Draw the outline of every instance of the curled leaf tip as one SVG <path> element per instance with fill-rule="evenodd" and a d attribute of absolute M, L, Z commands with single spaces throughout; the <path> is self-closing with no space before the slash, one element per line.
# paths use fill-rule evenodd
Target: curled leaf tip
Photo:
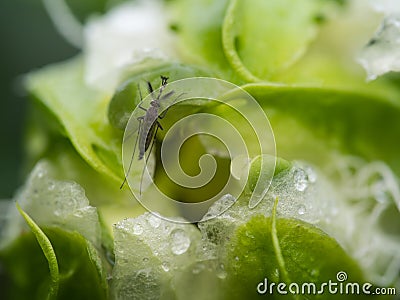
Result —
<path fill-rule="evenodd" d="M 47 299 L 56 299 L 58 293 L 60 276 L 59 272 L 59 268 L 56 255 L 53 247 L 49 239 L 36 223 L 32 219 L 21 207 L 17 201 L 16 206 L 19 212 L 22 216 L 31 230 L 39 244 L 48 263 L 49 267 L 51 283 L 50 282 L 49 290 L 47 295 Z"/>

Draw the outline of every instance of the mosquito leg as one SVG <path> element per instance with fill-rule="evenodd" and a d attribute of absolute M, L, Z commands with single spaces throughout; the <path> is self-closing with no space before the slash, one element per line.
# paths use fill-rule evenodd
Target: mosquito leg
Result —
<path fill-rule="evenodd" d="M 138 140 L 140 136 L 142 128 L 142 125 L 143 117 L 140 117 L 136 119 L 140 122 L 139 123 L 138 135 L 135 141 L 135 143 L 132 156 L 131 157 L 129 165 L 128 170 L 124 178 L 124 180 L 120 187 L 121 190 L 127 180 L 127 176 L 129 175 L 134 158 L 135 153 L 137 146 Z"/>
<path fill-rule="evenodd" d="M 143 99 L 141 91 L 139 84 L 137 84 L 137 88 L 139 93 L 140 99 L 141 102 L 139 103 L 138 107 L 144 111 L 147 112 L 147 109 L 141 106 L 141 103 Z"/>
<path fill-rule="evenodd" d="M 138 107 L 144 111 L 147 112 L 147 109 L 141 106 L 141 104 L 139 104 Z"/>
<path fill-rule="evenodd" d="M 169 109 L 169 107 L 161 113 L 158 117 L 159 119 L 163 119 L 168 111 Z"/>
<path fill-rule="evenodd" d="M 146 167 L 152 151 L 152 149 L 155 143 L 157 134 L 159 128 L 161 128 L 161 130 L 163 130 L 160 123 L 158 122 L 157 121 L 157 126 L 154 134 L 152 138 L 153 138 L 153 141 L 148 152 L 148 156 L 145 159 L 145 166 L 143 168 L 141 177 L 140 188 L 140 196 L 142 191 L 142 186 L 144 171 Z"/>

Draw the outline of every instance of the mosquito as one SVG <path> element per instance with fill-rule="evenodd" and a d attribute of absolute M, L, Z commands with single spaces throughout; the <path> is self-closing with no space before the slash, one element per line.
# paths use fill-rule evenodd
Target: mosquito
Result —
<path fill-rule="evenodd" d="M 142 160 L 148 150 L 149 155 L 145 159 L 145 164 L 146 166 L 156 139 L 157 133 L 159 129 L 163 130 L 163 128 L 159 121 L 164 118 L 169 108 L 160 113 L 159 111 L 161 107 L 161 102 L 171 97 L 174 93 L 174 90 L 164 94 L 162 94 L 167 84 L 168 77 L 160 76 L 161 80 L 161 85 L 157 96 L 151 100 L 150 107 L 146 109 L 139 104 L 139 108 L 145 112 L 144 115 L 137 118 L 139 124 L 138 131 L 138 135 L 136 139 L 134 148 L 126 175 L 123 182 L 120 187 L 121 190 L 127 180 L 127 177 L 130 171 L 134 159 L 137 146 L 139 150 L 138 160 Z M 150 82 L 147 83 L 148 92 L 153 96 L 153 88 Z M 141 102 L 143 100 L 139 85 L 138 89 Z M 140 193 L 141 195 L 142 183 L 142 179 L 140 185 Z M 144 169 L 143 169 L 141 178 L 143 177 Z"/>

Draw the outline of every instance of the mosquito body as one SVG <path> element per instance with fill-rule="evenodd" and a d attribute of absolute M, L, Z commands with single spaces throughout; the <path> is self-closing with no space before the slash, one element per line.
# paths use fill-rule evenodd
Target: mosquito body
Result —
<path fill-rule="evenodd" d="M 126 181 L 131 168 L 137 146 L 137 143 L 139 149 L 138 160 L 142 160 L 146 153 L 149 149 L 149 154 L 150 154 L 154 145 L 156 138 L 157 133 L 159 129 L 163 130 L 163 128 L 158 120 L 164 118 L 168 110 L 168 108 L 161 113 L 160 114 L 161 102 L 164 100 L 169 98 L 175 92 L 171 91 L 163 95 L 163 92 L 167 83 L 168 77 L 161 76 L 161 85 L 157 97 L 153 98 L 150 103 L 150 107 L 146 109 L 139 104 L 139 108 L 143 110 L 146 113 L 144 115 L 137 118 L 139 125 L 138 132 L 138 136 L 135 142 L 134 150 L 129 164 L 128 171 L 122 184 L 120 188 L 122 188 Z M 149 94 L 153 94 L 153 88 L 150 82 L 147 82 Z M 141 92 L 139 86 L 138 88 L 141 101 L 142 99 Z M 150 155 L 146 156 L 146 166 Z M 141 191 L 142 182 L 140 182 L 140 195 Z M 143 170 L 141 178 L 143 177 Z"/>
<path fill-rule="evenodd" d="M 163 118 L 168 110 L 165 110 L 161 115 L 159 112 L 161 105 L 161 101 L 169 97 L 174 93 L 172 91 L 166 94 L 161 97 L 163 91 L 167 83 L 168 78 L 161 76 L 161 86 L 157 97 L 150 102 L 150 106 L 147 110 L 140 105 L 138 107 L 147 113 L 143 116 L 138 118 L 140 131 L 139 134 L 139 160 L 141 160 L 156 136 L 158 129 L 164 130 L 158 120 Z M 148 86 L 149 93 L 153 93 L 153 89 L 149 81 Z"/>

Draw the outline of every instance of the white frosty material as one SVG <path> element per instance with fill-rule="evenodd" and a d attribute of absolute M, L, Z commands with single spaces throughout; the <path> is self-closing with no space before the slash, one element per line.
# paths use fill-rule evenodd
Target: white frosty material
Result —
<path fill-rule="evenodd" d="M 205 221 L 211 219 L 212 219 L 220 215 L 231 207 L 237 200 L 235 197 L 230 194 L 227 194 L 223 196 L 218 200 L 209 208 L 207 212 L 203 217 L 201 221 Z"/>
<path fill-rule="evenodd" d="M 174 38 L 172 34 L 168 29 L 168 22 L 162 1 L 152 0 L 143 0 L 134 2 L 127 2 L 115 8 L 104 16 L 91 19 L 85 27 L 84 32 L 85 76 L 86 82 L 91 86 L 106 92 L 113 92 L 120 82 L 123 73 L 130 66 L 141 62 L 147 58 L 160 59 L 165 59 L 174 57 Z"/>
<path fill-rule="evenodd" d="M 241 199 L 237 201 L 230 195 L 226 195 L 210 207 L 209 211 L 198 225 L 204 237 L 209 237 L 203 240 L 203 244 L 204 250 L 202 254 L 204 260 L 212 260 L 217 258 L 221 252 L 223 252 L 226 244 L 230 239 L 237 227 L 245 224 L 253 217 L 257 215 L 271 216 L 272 208 L 276 198 L 278 198 L 277 216 L 284 218 L 295 218 L 313 224 L 320 225 L 329 222 L 336 216 L 338 209 L 331 192 L 329 186 L 325 183 L 326 179 L 320 174 L 311 166 L 298 162 L 291 169 L 284 171 L 276 176 L 273 180 L 269 190 L 263 200 L 253 209 L 249 209 L 245 200 Z M 233 204 L 233 206 L 221 214 L 219 214 L 223 207 Z M 210 218 L 215 215 L 219 215 L 215 218 Z"/>
<path fill-rule="evenodd" d="M 400 71 L 400 13 L 395 15 L 391 15 L 384 18 L 381 27 L 375 35 L 364 48 L 357 59 L 367 72 L 367 80 L 373 80 L 381 75 L 391 71 Z M 400 2 L 398 4 L 400 7 Z"/>
<path fill-rule="evenodd" d="M 369 4 L 370 4 L 372 8 L 378 12 L 381 12 L 387 14 L 387 15 L 390 14 L 400 13 L 400 4 L 399 0 L 369 0 Z"/>
<path fill-rule="evenodd" d="M 165 220 L 156 215 L 150 213 L 146 213 L 136 218 L 123 220 L 114 225 L 115 250 L 115 265 L 113 271 L 113 278 L 112 293 L 115 299 L 166 299 L 175 298 L 174 293 L 170 287 L 175 285 L 174 280 L 179 274 L 196 260 L 196 250 L 201 239 L 199 230 L 193 224 L 187 224 L 177 223 Z"/>
<path fill-rule="evenodd" d="M 330 218 L 334 216 L 337 210 L 334 201 L 328 194 L 329 187 L 325 183 L 326 179 L 322 179 L 322 174 L 317 175 L 316 170 L 311 166 L 298 162 L 289 170 L 284 171 L 273 179 L 272 183 L 265 197 L 255 209 L 247 209 L 240 204 L 234 206 L 221 215 L 221 219 L 231 219 L 235 224 L 239 221 L 235 219 L 241 219 L 243 223 L 253 216 L 260 213 L 266 216 L 270 216 L 275 199 L 278 198 L 278 216 L 289 218 L 296 218 L 309 223 L 317 223 L 321 220 Z M 234 204 L 237 201 L 230 195 L 225 195 L 211 207 L 203 219 L 203 221 L 210 219 L 212 215 L 217 215 L 221 208 Z"/>
<path fill-rule="evenodd" d="M 59 181 L 53 179 L 51 165 L 45 161 L 40 161 L 32 171 L 24 186 L 15 197 L 15 199 L 26 213 L 40 226 L 57 226 L 66 230 L 77 231 L 96 246 L 100 247 L 101 239 L 101 230 L 97 210 L 95 207 L 91 207 L 82 187 L 74 182 Z M 10 212 L 13 216 L 8 225 L 6 234 L 6 238 L 10 240 L 14 238 L 19 232 L 23 226 L 27 226 L 17 210 L 13 206 Z"/>
<path fill-rule="evenodd" d="M 399 288 L 398 272 L 400 268 L 400 192 L 398 179 L 387 164 L 379 161 L 368 163 L 356 158 L 348 158 L 340 163 L 336 163 L 333 167 L 340 177 L 337 187 L 337 197 L 341 196 L 344 201 L 344 205 L 332 226 L 331 230 L 335 233 L 335 237 L 342 241 L 345 247 L 360 264 L 364 268 L 367 278 L 377 284 L 383 286 L 395 285 Z"/>
<path fill-rule="evenodd" d="M 334 238 L 347 250 L 349 254 L 359 262 L 369 280 L 381 286 L 390 286 L 394 284 L 400 287 L 400 282 L 396 282 L 400 265 L 400 192 L 398 179 L 387 165 L 382 162 L 374 162 L 368 163 L 356 158 L 336 159 L 329 168 L 332 173 L 328 179 L 320 172 L 311 166 L 303 163 L 296 163 L 291 169 L 284 171 L 274 178 L 270 188 L 264 199 L 253 209 L 249 209 L 242 201 L 238 201 L 229 209 L 215 218 L 210 219 L 208 215 L 218 210 L 227 201 L 225 197 L 215 203 L 203 220 L 198 225 L 204 237 L 202 257 L 198 256 L 199 260 L 210 261 L 215 260 L 223 251 L 235 230 L 256 215 L 271 216 L 274 201 L 278 197 L 277 217 L 298 219 L 313 224 L 326 232 Z"/>

